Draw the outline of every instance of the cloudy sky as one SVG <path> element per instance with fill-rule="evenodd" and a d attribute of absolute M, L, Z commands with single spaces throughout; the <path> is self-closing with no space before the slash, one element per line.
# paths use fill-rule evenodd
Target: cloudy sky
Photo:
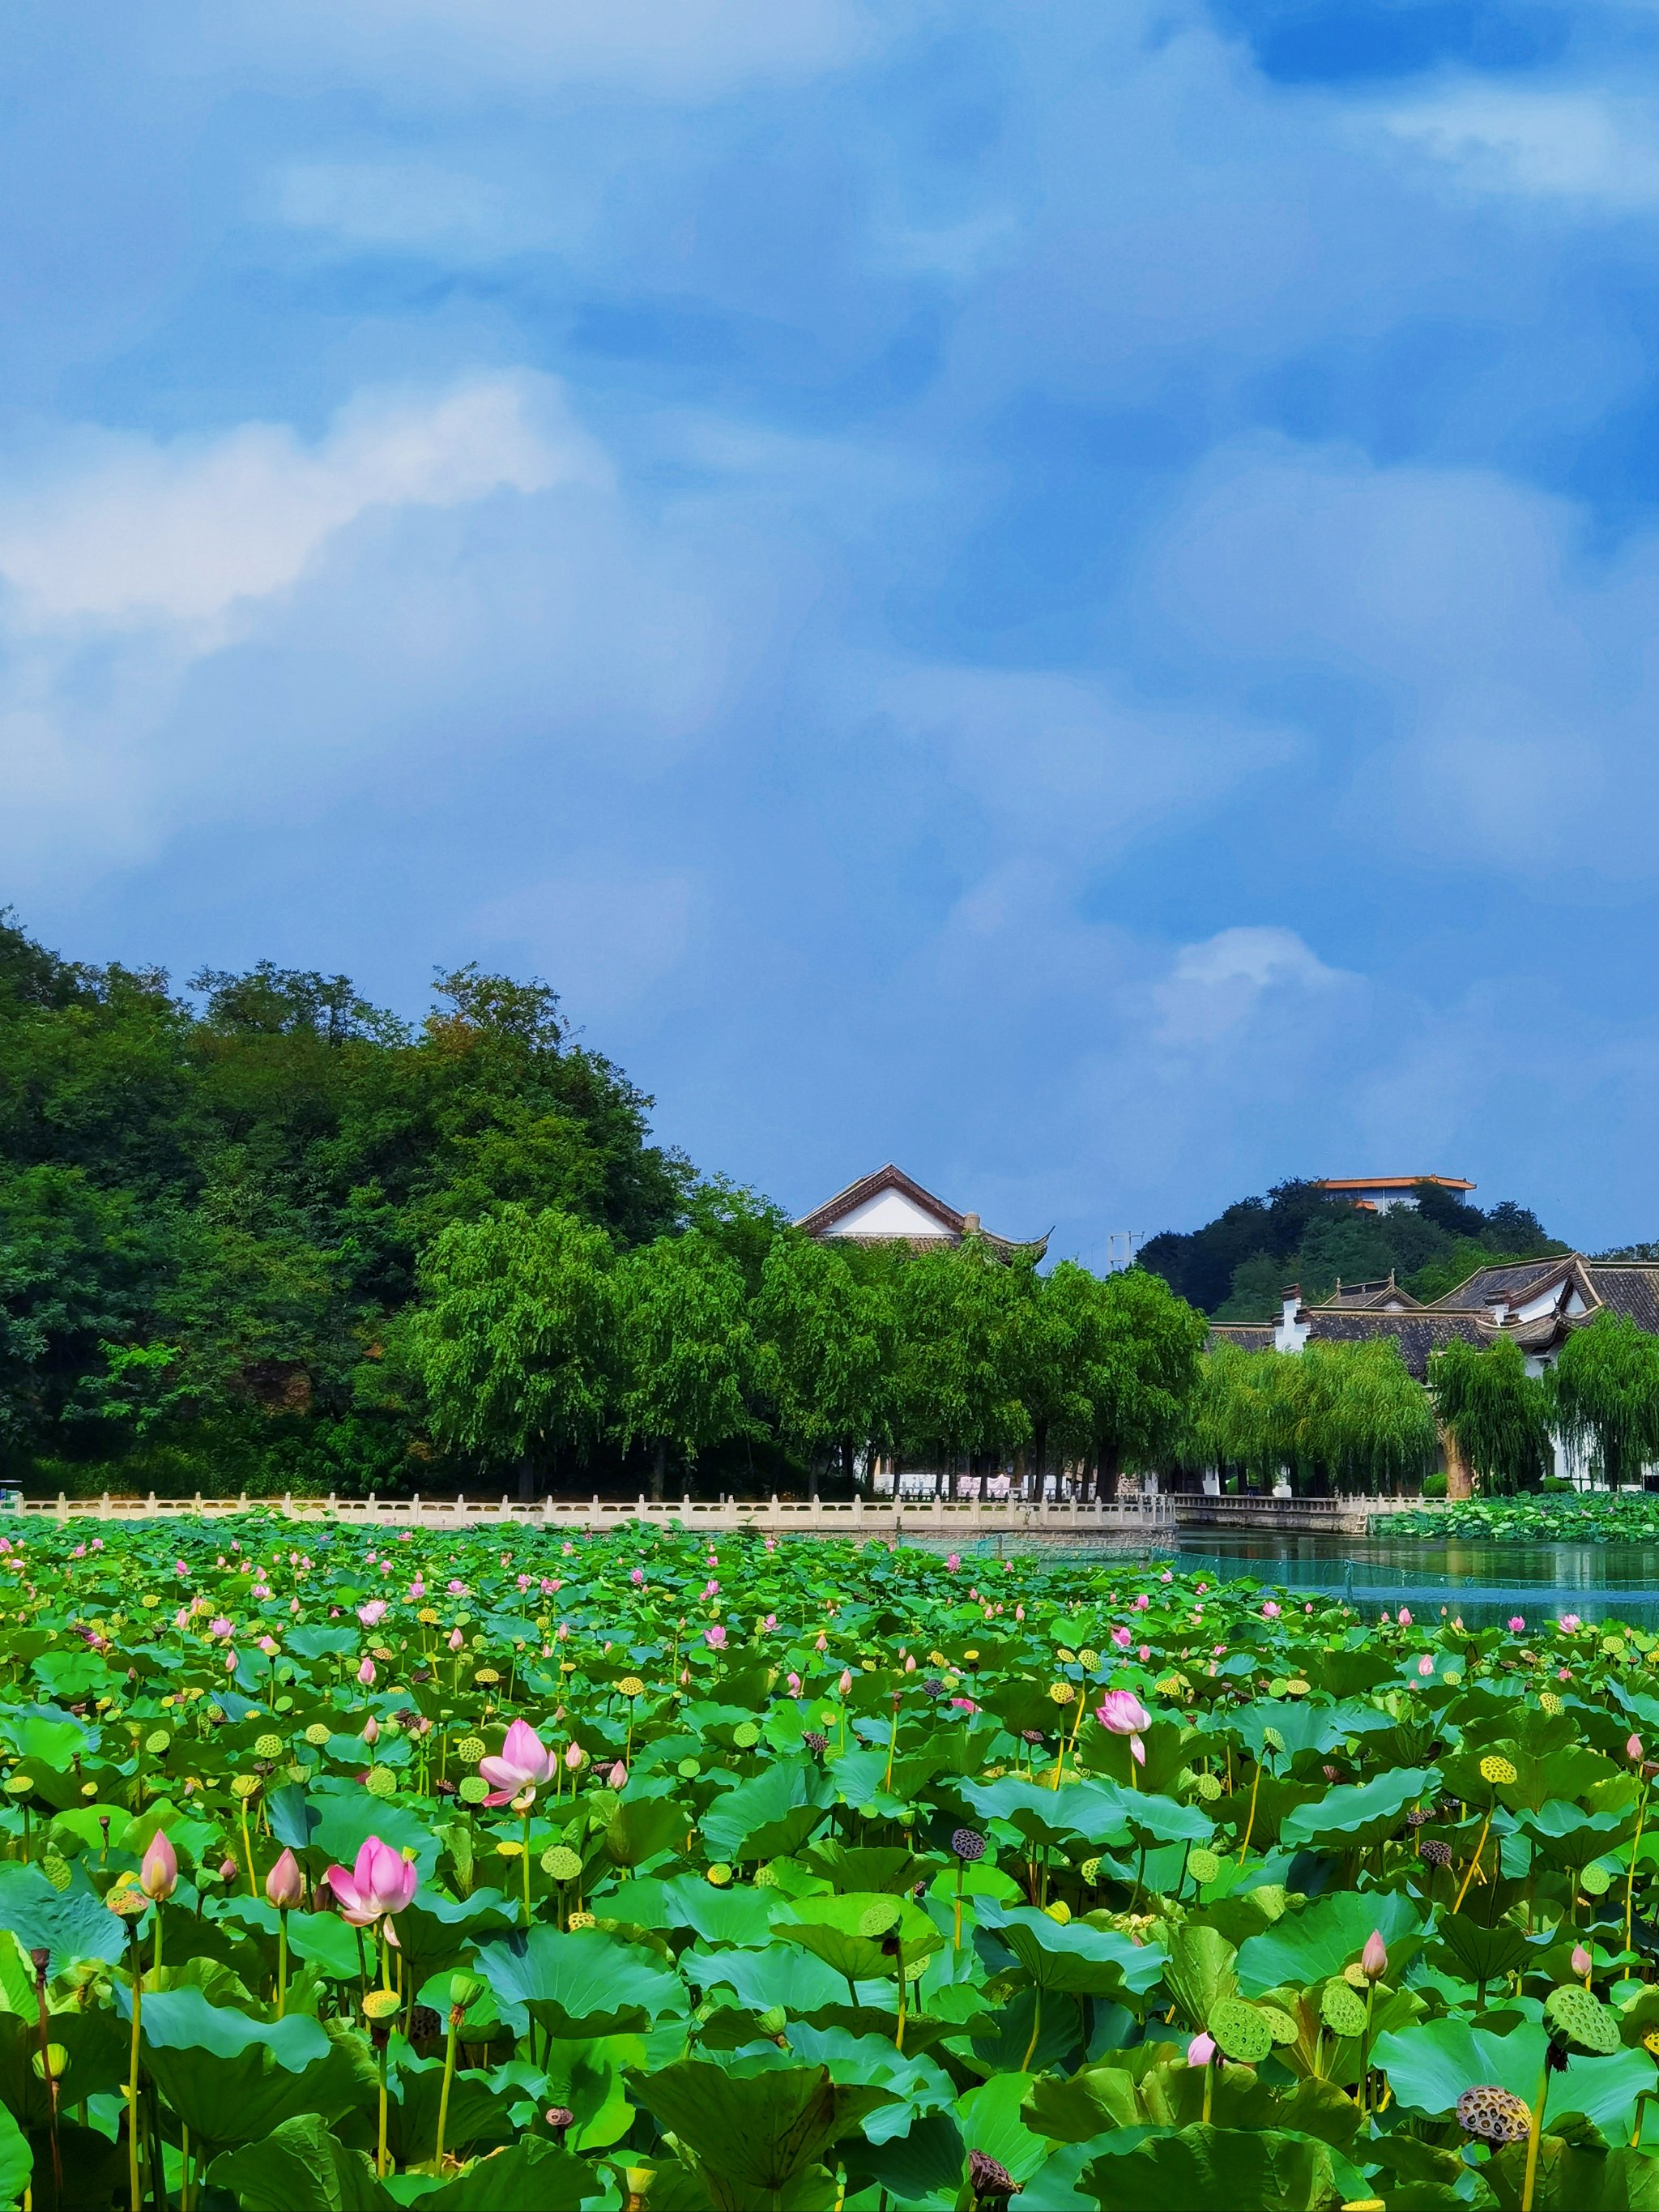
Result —
<path fill-rule="evenodd" d="M 346 969 L 377 999 L 417 1015 L 434 967 L 473 958 L 554 981 L 573 1019 L 657 1095 L 663 1135 L 800 1210 L 889 1157 L 1000 1229 L 1102 1261 L 1109 1231 L 1194 1225 L 1228 1199 L 1293 1173 L 1457 1172 L 1589 1246 L 1658 1234 L 1659 792 L 1659 16 L 1632 0 L 25 0 L 9 22 L 0 172 L 0 892 L 46 939 L 81 957 Z"/>

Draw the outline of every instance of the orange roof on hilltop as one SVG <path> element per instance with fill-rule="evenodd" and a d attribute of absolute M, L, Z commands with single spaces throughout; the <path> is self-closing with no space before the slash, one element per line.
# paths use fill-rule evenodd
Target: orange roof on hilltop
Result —
<path fill-rule="evenodd" d="M 1317 1187 L 1335 1190 L 1349 1188 L 1411 1188 L 1423 1182 L 1451 1189 L 1471 1190 L 1477 1187 L 1474 1181 L 1436 1175 L 1417 1176 L 1384 1176 L 1316 1178 Z"/>

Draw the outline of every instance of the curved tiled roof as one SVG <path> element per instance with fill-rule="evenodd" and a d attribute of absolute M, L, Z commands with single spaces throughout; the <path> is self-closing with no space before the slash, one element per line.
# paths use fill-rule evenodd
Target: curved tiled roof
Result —
<path fill-rule="evenodd" d="M 1420 1381 L 1426 1376 L 1429 1357 L 1454 1341 L 1462 1341 L 1483 1348 L 1498 1333 L 1494 1323 L 1474 1313 L 1444 1312 L 1429 1309 L 1407 1313 L 1325 1308 L 1307 1310 L 1304 1316 L 1310 1342 L 1358 1342 L 1392 1339 L 1407 1370 Z"/>
<path fill-rule="evenodd" d="M 1209 1344 L 1212 1346 L 1218 1340 L 1235 1345 L 1246 1351 L 1272 1350 L 1275 1346 L 1275 1325 L 1217 1324 L 1211 1325 Z"/>
<path fill-rule="evenodd" d="M 1433 1310 L 1471 1310 L 1492 1305 L 1501 1300 L 1511 1304 L 1542 1285 L 1549 1278 L 1563 1270 L 1573 1255 L 1557 1255 L 1547 1258 L 1483 1268 L 1434 1304 Z"/>
<path fill-rule="evenodd" d="M 1644 1330 L 1659 1336 L 1659 1266 L 1650 1265 L 1587 1262 L 1583 1271 L 1591 1290 L 1603 1306 L 1630 1319 Z"/>

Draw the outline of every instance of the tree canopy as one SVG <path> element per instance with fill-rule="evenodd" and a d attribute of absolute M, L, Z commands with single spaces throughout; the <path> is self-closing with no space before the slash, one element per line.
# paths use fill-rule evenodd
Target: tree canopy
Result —
<path fill-rule="evenodd" d="M 1339 1281 L 1382 1280 L 1391 1273 L 1413 1295 L 1426 1301 L 1443 1296 L 1491 1261 L 1551 1255 L 1568 1249 L 1546 1234 L 1534 1212 L 1509 1200 L 1485 1211 L 1433 1182 L 1419 1183 L 1413 1193 L 1417 1204 L 1375 1213 L 1360 1210 L 1347 1198 L 1306 1180 L 1281 1182 L 1266 1195 L 1236 1201 L 1205 1226 L 1188 1233 L 1165 1231 L 1142 1246 L 1139 1262 L 1194 1305 L 1222 1322 L 1260 1322 L 1273 1317 L 1285 1285 L 1294 1281 L 1310 1301 L 1328 1297 Z"/>

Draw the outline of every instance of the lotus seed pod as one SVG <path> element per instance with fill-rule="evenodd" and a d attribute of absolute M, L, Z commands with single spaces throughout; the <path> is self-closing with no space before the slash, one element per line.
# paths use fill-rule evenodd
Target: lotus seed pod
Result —
<path fill-rule="evenodd" d="M 1455 2107 L 1458 2126 L 1467 2136 L 1496 2149 L 1526 2140 L 1531 2131 L 1530 2109 L 1520 2097 L 1496 2085 L 1476 2085 L 1461 2094 Z"/>

